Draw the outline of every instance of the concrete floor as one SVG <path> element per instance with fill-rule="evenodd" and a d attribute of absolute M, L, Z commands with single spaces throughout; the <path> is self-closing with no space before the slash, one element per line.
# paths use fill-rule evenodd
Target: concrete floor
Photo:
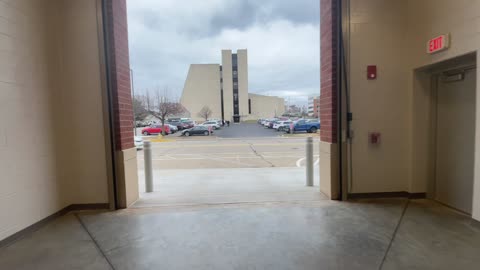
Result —
<path fill-rule="evenodd" d="M 10 245 L 0 249 L 0 265 L 2 269 L 194 269 L 294 269 L 299 270 L 316 269 L 480 269 L 480 224 L 457 212 L 431 201 L 421 200 L 408 201 L 404 199 L 384 199 L 349 202 L 338 202 L 323 200 L 303 202 L 228 204 L 207 206 L 162 207 L 131 209 L 114 212 L 86 212 L 68 215 L 58 219 L 37 231 Z"/>
<path fill-rule="evenodd" d="M 133 207 L 140 207 L 217 204 L 236 203 L 313 201 L 327 199 L 319 190 L 319 175 L 318 167 L 314 174 L 314 187 L 306 187 L 306 172 L 305 167 L 275 168 L 236 168 L 227 170 L 221 169 L 164 170 L 154 169 L 154 193 L 145 193 L 144 170 L 139 170 L 139 182 L 140 198 Z"/>

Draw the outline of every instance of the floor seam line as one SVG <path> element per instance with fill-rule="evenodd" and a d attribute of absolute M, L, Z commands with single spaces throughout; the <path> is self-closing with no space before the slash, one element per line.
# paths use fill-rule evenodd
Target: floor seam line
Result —
<path fill-rule="evenodd" d="M 98 243 L 94 237 L 88 229 L 83 221 L 78 215 L 77 213 L 74 213 L 74 215 L 77 219 L 83 228 L 91 239 L 98 250 L 105 259 L 109 265 L 112 270 L 115 270 L 115 268 L 110 260 L 106 255 L 104 251 L 103 251 Z"/>
<path fill-rule="evenodd" d="M 405 214 L 410 202 L 410 200 L 408 199 L 402 211 L 401 215 L 395 228 L 391 239 L 387 248 L 385 252 L 381 262 L 378 269 L 381 270 L 383 269 L 384 264 L 392 246 L 394 240 L 396 236 Z"/>
<path fill-rule="evenodd" d="M 270 164 L 271 167 L 276 167 L 273 163 L 265 159 L 265 157 L 257 152 L 252 143 L 248 143 L 250 148 L 254 153 L 255 155 L 259 157 L 264 161 L 269 164 Z"/>

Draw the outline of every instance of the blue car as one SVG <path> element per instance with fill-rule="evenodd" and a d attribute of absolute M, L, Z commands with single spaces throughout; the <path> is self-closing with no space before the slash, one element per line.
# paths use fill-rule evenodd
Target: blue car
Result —
<path fill-rule="evenodd" d="M 320 128 L 320 122 L 318 121 L 314 121 L 301 119 L 293 123 L 293 133 L 298 132 L 302 132 L 304 131 L 308 133 L 316 133 Z M 290 126 L 286 126 L 285 129 L 287 133 L 290 133 Z"/>

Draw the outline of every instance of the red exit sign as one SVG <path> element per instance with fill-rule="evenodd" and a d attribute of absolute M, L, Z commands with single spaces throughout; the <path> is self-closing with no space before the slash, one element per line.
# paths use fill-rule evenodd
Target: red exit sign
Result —
<path fill-rule="evenodd" d="M 427 52 L 430 54 L 436 53 L 437 52 L 442 51 L 448 48 L 449 46 L 449 36 L 448 34 L 446 35 L 441 35 L 432 39 L 430 39 L 427 43 Z"/>

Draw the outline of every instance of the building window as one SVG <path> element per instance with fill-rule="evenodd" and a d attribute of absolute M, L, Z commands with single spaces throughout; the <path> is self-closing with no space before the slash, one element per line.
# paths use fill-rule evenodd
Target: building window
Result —
<path fill-rule="evenodd" d="M 238 87 L 238 82 L 233 82 L 233 86 L 236 87 Z"/>
<path fill-rule="evenodd" d="M 248 99 L 248 109 L 250 115 L 251 113 L 251 99 Z"/>

